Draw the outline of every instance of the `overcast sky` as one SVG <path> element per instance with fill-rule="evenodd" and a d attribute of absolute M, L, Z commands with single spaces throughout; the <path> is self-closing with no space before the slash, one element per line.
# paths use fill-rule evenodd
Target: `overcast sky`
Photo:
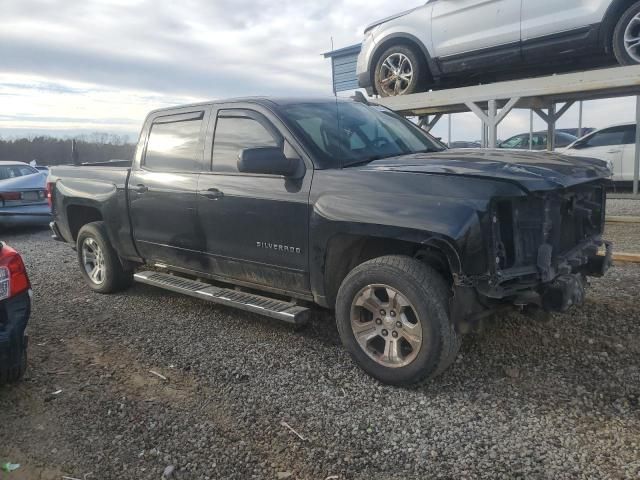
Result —
<path fill-rule="evenodd" d="M 67 136 L 98 131 L 126 135 L 134 140 L 147 112 L 154 108 L 200 100 L 249 95 L 331 95 L 330 64 L 320 55 L 329 49 L 332 35 L 336 49 L 359 42 L 365 25 L 376 19 L 422 3 L 412 2 L 403 4 L 378 0 L 278 0 L 189 0 L 173 1 L 151 0 L 0 0 L 0 137 L 40 134 Z M 589 103 L 585 108 L 585 126 L 599 127 L 634 119 L 634 100 L 629 98 Z M 472 114 L 453 116 L 453 138 L 474 140 L 480 137 L 480 123 Z M 498 132 L 501 139 L 528 130 L 528 112 L 515 112 L 506 119 Z M 577 127 L 577 110 L 575 106 L 560 123 L 560 127 Z M 446 137 L 447 126 L 444 120 L 435 130 L 436 135 Z M 536 121 L 536 128 L 543 128 L 542 121 Z"/>

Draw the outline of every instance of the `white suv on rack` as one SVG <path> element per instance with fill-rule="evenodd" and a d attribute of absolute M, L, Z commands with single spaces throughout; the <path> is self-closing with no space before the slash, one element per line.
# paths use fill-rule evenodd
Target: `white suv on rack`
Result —
<path fill-rule="evenodd" d="M 626 182 L 633 181 L 635 160 L 636 127 L 635 122 L 607 127 L 593 132 L 577 140 L 564 151 L 565 155 L 597 158 L 608 162 L 613 173 L 612 180 L 619 182 Z"/>
<path fill-rule="evenodd" d="M 616 61 L 623 65 L 640 64 L 640 0 L 429 0 L 426 4 L 373 23 L 366 30 L 357 68 L 359 84 L 371 94 L 390 96 L 414 93 L 432 88 L 445 88 L 607 65 Z"/>

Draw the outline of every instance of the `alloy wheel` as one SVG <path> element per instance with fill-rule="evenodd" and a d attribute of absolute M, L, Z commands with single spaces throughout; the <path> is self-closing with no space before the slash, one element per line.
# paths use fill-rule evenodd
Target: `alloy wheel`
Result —
<path fill-rule="evenodd" d="M 103 251 L 98 244 L 93 238 L 86 238 L 82 244 L 82 257 L 83 265 L 88 276 L 91 281 L 96 284 L 104 283 L 106 270 Z"/>
<path fill-rule="evenodd" d="M 636 63 L 640 63 L 640 13 L 631 19 L 626 27 L 624 35 L 624 45 L 627 53 Z"/>
<path fill-rule="evenodd" d="M 404 94 L 408 89 L 414 76 L 414 69 L 410 59 L 405 55 L 401 53 L 395 53 L 388 56 L 381 65 L 380 80 L 380 84 L 382 89 L 387 96 L 395 96 Z"/>
<path fill-rule="evenodd" d="M 353 300 L 351 308 L 351 327 L 356 340 L 364 352 L 372 359 L 385 367 L 394 368 L 404 367 L 414 361 L 422 346 L 423 340 L 422 325 L 415 308 L 407 298 L 395 288 L 381 284 L 367 286 L 358 293 Z"/>

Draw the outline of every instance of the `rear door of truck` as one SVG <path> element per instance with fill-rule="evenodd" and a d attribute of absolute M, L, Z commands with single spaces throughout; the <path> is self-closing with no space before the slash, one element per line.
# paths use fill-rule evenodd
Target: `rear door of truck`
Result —
<path fill-rule="evenodd" d="M 208 106 L 182 108 L 171 111 L 163 111 L 149 117 L 145 124 L 128 185 L 131 222 L 136 246 L 141 256 L 149 263 L 160 263 L 181 268 L 198 269 L 200 252 L 204 249 L 204 237 L 200 229 L 197 214 L 197 191 L 198 177 L 205 167 L 203 156 L 206 126 L 209 110 Z"/>

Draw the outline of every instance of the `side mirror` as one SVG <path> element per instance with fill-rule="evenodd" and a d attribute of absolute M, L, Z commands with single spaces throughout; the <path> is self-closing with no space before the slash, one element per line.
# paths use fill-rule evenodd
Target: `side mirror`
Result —
<path fill-rule="evenodd" d="M 259 147 L 257 148 L 251 148 L 243 149 L 240 153 L 237 165 L 239 172 L 246 173 L 276 175 L 289 176 L 293 175 L 298 171 L 299 159 L 291 159 L 286 157 L 281 147 Z"/>

